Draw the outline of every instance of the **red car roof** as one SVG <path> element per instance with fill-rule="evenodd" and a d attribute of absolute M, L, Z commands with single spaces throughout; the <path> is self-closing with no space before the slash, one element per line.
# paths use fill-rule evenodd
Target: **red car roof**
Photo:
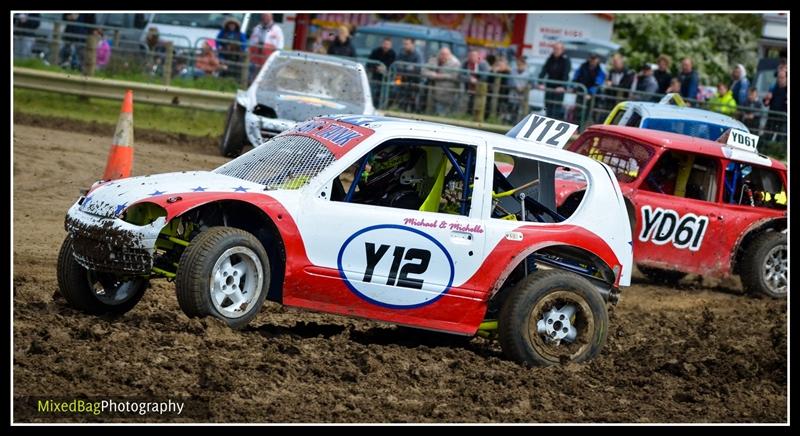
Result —
<path fill-rule="evenodd" d="M 612 125 L 594 125 L 587 128 L 584 133 L 591 132 L 607 132 L 628 137 L 643 142 L 656 146 L 673 150 L 704 154 L 718 157 L 725 158 L 722 149 L 723 144 L 715 141 L 675 133 L 636 127 Z M 769 158 L 772 163 L 773 168 L 785 171 L 786 167 L 782 162 Z"/>

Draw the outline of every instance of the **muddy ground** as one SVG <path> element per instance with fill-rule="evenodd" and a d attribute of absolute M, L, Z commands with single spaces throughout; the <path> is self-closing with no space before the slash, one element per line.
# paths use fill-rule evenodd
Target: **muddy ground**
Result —
<path fill-rule="evenodd" d="M 113 420 L 247 422 L 787 422 L 787 302 L 743 295 L 736 281 L 715 286 L 690 280 L 677 289 L 654 286 L 641 279 L 625 290 L 612 315 L 608 341 L 600 356 L 586 365 L 528 369 L 503 359 L 497 344 L 477 337 L 467 344 L 449 343 L 435 337 L 414 337 L 389 325 L 288 309 L 269 303 L 246 331 L 233 332 L 217 321 L 189 319 L 179 309 L 172 284 L 157 280 L 135 309 L 118 319 L 90 317 L 72 310 L 53 294 L 57 287 L 55 266 L 58 250 L 64 236 L 63 215 L 79 193 L 101 175 L 114 129 L 99 127 L 87 134 L 64 122 L 54 131 L 31 119 L 16 119 L 13 136 L 14 287 L 13 378 L 16 421 L 82 421 Z M 190 399 L 182 416 L 95 415 L 36 412 L 36 399 Z M 143 139 L 137 140 L 134 174 L 212 168 L 224 162 L 212 144 L 170 141 L 168 146 Z"/>

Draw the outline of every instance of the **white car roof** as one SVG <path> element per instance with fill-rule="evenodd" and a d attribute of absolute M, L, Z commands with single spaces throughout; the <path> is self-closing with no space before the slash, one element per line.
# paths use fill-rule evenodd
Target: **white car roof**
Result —
<path fill-rule="evenodd" d="M 660 103 L 628 101 L 626 107 L 639 109 L 643 117 L 651 118 L 670 119 L 687 119 L 704 121 L 723 126 L 735 128 L 749 132 L 749 129 L 741 122 L 731 117 L 716 112 L 695 108 Z"/>

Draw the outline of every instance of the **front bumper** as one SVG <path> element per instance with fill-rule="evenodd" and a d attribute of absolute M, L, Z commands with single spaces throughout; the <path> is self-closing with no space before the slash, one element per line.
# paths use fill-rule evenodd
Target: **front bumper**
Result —
<path fill-rule="evenodd" d="M 153 264 L 156 240 L 166 221 L 165 217 L 160 217 L 151 223 L 143 226 L 134 225 L 115 217 L 104 217 L 80 211 L 80 200 L 70 208 L 65 219 L 65 228 L 72 240 L 74 255 L 77 262 L 88 270 L 118 274 L 149 274 Z"/>
<path fill-rule="evenodd" d="M 260 116 L 248 111 L 245 114 L 245 129 L 248 140 L 254 146 L 260 145 L 267 139 L 295 126 L 298 122 L 285 119 L 268 118 Z"/>

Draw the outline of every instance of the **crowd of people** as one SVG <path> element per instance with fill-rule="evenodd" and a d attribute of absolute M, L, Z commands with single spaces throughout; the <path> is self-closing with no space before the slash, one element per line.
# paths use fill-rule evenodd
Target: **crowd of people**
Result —
<path fill-rule="evenodd" d="M 605 66 L 600 56 L 592 54 L 574 70 L 563 44 L 557 41 L 537 74 L 533 74 L 525 56 L 515 56 L 513 52 L 490 53 L 484 57 L 478 50 L 470 50 L 461 61 L 444 45 L 429 59 L 423 59 L 413 38 L 402 39 L 402 46 L 395 50 L 392 39 L 386 37 L 369 54 L 367 65 L 374 101 L 379 102 L 382 87 L 391 68 L 393 72 L 389 96 L 392 104 L 402 110 L 416 112 L 423 109 L 424 89 L 430 89 L 433 113 L 444 115 L 457 113 L 473 114 L 480 82 L 491 84 L 489 93 L 499 102 L 497 112 L 502 121 L 512 122 L 528 109 L 521 107 L 531 89 L 543 91 L 546 115 L 556 118 L 569 118 L 573 115 L 565 112 L 564 95 L 578 91 L 584 104 L 595 98 L 594 107 L 606 112 L 621 100 L 641 100 L 658 101 L 664 94 L 675 93 L 687 100 L 689 105 L 701 104 L 711 110 L 739 118 L 751 128 L 764 127 L 764 111 L 787 112 L 787 65 L 783 59 L 775 74 L 775 81 L 765 96 L 761 97 L 748 78 L 745 66 L 737 63 L 731 70 L 730 79 L 716 84 L 716 94 L 709 96 L 701 92 L 700 77 L 691 58 L 682 58 L 676 71 L 672 69 L 672 59 L 666 55 L 658 56 L 654 64 L 645 63 L 637 70 L 629 68 L 622 53 L 613 54 Z M 172 74 L 185 78 L 220 77 L 241 78 L 244 72 L 251 81 L 270 54 L 285 45 L 285 37 L 270 13 L 263 13 L 249 35 L 242 28 L 242 24 L 232 16 L 226 17 L 216 37 L 207 39 L 190 55 L 173 51 Z M 83 68 L 84 45 L 89 35 L 96 37 L 95 68 L 102 69 L 109 65 L 113 46 L 101 27 L 95 25 L 95 14 L 68 13 L 62 15 L 63 27 L 58 62 L 62 67 L 76 69 Z M 357 56 L 349 27 L 340 25 L 331 41 L 325 41 L 318 33 L 310 51 L 353 58 Z M 167 51 L 171 46 L 154 27 L 147 29 L 144 45 L 146 69 L 153 74 L 162 74 Z M 39 14 L 14 14 L 15 35 L 22 36 L 15 50 L 21 52 L 30 51 L 33 32 L 39 25 Z M 773 123 L 766 129 L 782 127 Z"/>

